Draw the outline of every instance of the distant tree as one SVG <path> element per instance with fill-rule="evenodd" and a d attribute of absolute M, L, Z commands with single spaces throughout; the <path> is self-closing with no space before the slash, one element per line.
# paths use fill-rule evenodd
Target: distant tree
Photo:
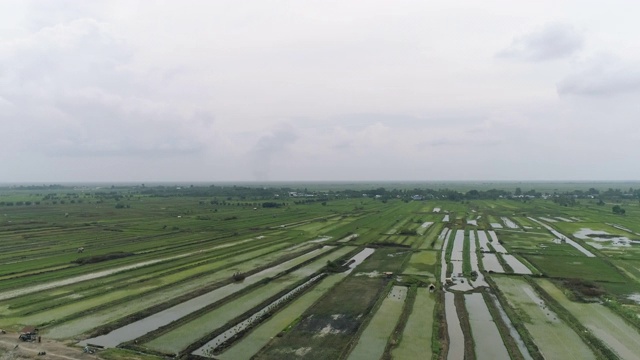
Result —
<path fill-rule="evenodd" d="M 624 215 L 626 212 L 626 210 L 622 208 L 618 205 L 614 205 L 612 208 L 612 212 L 615 214 L 620 215 Z"/>

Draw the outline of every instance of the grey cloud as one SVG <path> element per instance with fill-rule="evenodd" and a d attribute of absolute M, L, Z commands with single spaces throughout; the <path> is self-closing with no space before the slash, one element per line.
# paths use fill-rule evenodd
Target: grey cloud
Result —
<path fill-rule="evenodd" d="M 557 23 L 547 25 L 539 31 L 515 38 L 509 46 L 496 54 L 497 57 L 514 59 L 528 61 L 545 61 L 554 60 L 570 56 L 578 51 L 582 48 L 584 41 L 583 35 L 570 25 Z"/>
<path fill-rule="evenodd" d="M 253 172 L 256 180 L 269 180 L 272 162 L 276 156 L 286 156 L 286 152 L 289 146 L 298 139 L 298 135 L 293 127 L 287 124 L 283 124 L 273 131 L 260 137 L 249 153 L 252 162 Z"/>
<path fill-rule="evenodd" d="M 5 99 L 0 105 L 0 122 L 11 122 L 15 119 L 21 119 L 8 135 L 25 149 L 49 155 L 78 157 L 99 156 L 161 158 L 184 154 L 196 154 L 204 151 L 206 142 L 213 134 L 213 116 L 207 112 L 185 111 L 174 107 L 154 88 L 154 84 L 144 84 L 144 76 L 127 69 L 133 59 L 133 52 L 124 41 L 114 36 L 99 21 L 84 18 L 44 28 L 30 36 L 10 43 L 0 43 L 0 53 L 4 63 L 0 71 L 0 99 Z M 167 81 L 162 87 L 169 88 L 171 83 Z"/>
<path fill-rule="evenodd" d="M 626 93 L 640 92 L 640 64 L 623 64 L 619 61 L 602 56 L 592 60 L 580 70 L 560 81 L 557 85 L 558 94 L 563 95 L 596 96 L 611 96 Z"/>

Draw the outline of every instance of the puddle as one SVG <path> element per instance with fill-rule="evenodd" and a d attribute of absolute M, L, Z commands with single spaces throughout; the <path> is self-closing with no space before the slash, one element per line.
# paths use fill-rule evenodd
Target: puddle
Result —
<path fill-rule="evenodd" d="M 437 207 L 433 209 L 434 214 L 435 213 L 437 213 L 441 212 L 441 208 Z"/>
<path fill-rule="evenodd" d="M 531 217 L 527 218 L 539 224 L 545 228 L 549 231 L 561 241 L 565 241 L 568 244 L 572 246 L 584 254 L 588 257 L 595 257 L 595 255 L 576 242 L 570 239 L 564 235 L 554 229 L 548 225 L 538 220 Z"/>
<path fill-rule="evenodd" d="M 539 219 L 544 221 L 552 223 L 556 223 L 558 221 L 555 219 L 544 217 L 539 217 Z"/>
<path fill-rule="evenodd" d="M 337 241 L 340 243 L 345 243 L 357 238 L 358 236 L 358 234 L 352 234 L 340 240 Z"/>
<path fill-rule="evenodd" d="M 349 269 L 346 273 L 346 274 L 350 274 L 353 270 L 354 268 L 360 264 L 367 258 L 375 252 L 375 249 L 371 248 L 366 248 L 364 249 L 349 260 L 347 261 L 351 264 L 349 264 Z"/>
<path fill-rule="evenodd" d="M 599 230 L 594 230 L 587 228 L 583 228 L 578 231 L 574 233 L 574 236 L 580 239 L 593 241 L 600 242 L 610 242 L 610 245 L 616 247 L 628 247 L 632 244 L 640 244 L 640 241 L 635 241 L 628 238 L 628 237 L 609 234 L 608 232 Z M 604 245 L 600 244 L 593 245 L 599 249 L 604 247 Z M 595 243 L 589 243 L 590 245 Z"/>
<path fill-rule="evenodd" d="M 444 222 L 448 222 L 450 221 L 450 217 L 447 213 L 447 215 L 445 215 L 442 221 Z"/>
<path fill-rule="evenodd" d="M 554 218 L 564 222 L 573 222 L 573 220 L 562 217 L 557 217 L 557 216 Z"/>
<path fill-rule="evenodd" d="M 501 217 L 502 220 L 507 228 L 514 229 L 519 229 L 518 225 L 510 219 L 506 217 Z"/>
<path fill-rule="evenodd" d="M 331 239 L 333 237 L 328 236 L 324 236 L 314 240 L 308 241 L 311 243 L 318 243 L 325 242 Z"/>
<path fill-rule="evenodd" d="M 490 223 L 491 227 L 495 229 L 501 229 L 504 227 L 499 223 Z"/>
<path fill-rule="evenodd" d="M 629 295 L 627 298 L 632 301 L 637 302 L 635 303 L 640 304 L 640 293 L 636 293 Z M 639 316 L 640 318 L 640 313 Z"/>

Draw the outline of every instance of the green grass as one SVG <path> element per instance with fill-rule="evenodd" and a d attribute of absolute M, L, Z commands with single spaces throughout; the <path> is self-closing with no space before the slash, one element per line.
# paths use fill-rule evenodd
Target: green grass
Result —
<path fill-rule="evenodd" d="M 433 314 L 436 301 L 436 295 L 431 293 L 425 288 L 418 288 L 416 297 L 411 314 L 402 333 L 401 339 L 397 347 L 392 350 L 391 354 L 393 359 L 430 359 L 432 355 L 431 342 L 434 327 L 430 325 L 434 322 Z"/>

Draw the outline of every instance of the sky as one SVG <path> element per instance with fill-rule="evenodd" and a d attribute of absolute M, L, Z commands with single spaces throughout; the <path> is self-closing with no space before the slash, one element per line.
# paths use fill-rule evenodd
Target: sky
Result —
<path fill-rule="evenodd" d="M 640 34 L 640 1 L 551 1 L 267 0 L 193 1 L 29 1 L 3 0 L 0 4 L 0 182 L 18 183 L 198 181 L 281 181 L 602 180 L 640 180 Z"/>

